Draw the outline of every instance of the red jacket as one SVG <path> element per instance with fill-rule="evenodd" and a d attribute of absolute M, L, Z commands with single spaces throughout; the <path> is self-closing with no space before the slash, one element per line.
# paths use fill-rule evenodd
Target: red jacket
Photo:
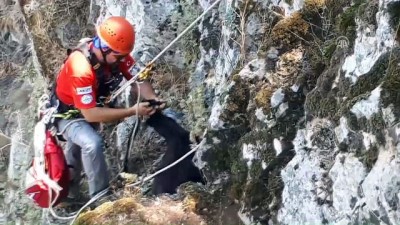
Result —
<path fill-rule="evenodd" d="M 90 63 L 83 53 L 79 51 L 74 51 L 69 56 L 62 67 L 57 78 L 56 92 L 57 96 L 64 104 L 71 105 L 78 109 L 86 109 L 95 107 L 96 103 L 97 81 L 95 72 Z M 127 80 L 133 78 L 129 70 L 133 65 L 135 63 L 132 57 L 128 54 L 121 62 L 119 66 L 120 70 Z"/>

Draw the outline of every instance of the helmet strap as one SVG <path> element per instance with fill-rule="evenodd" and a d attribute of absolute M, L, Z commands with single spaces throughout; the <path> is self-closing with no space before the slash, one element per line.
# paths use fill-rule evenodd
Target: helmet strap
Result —
<path fill-rule="evenodd" d="M 106 58 L 106 56 L 112 52 L 112 50 L 111 49 L 107 49 L 105 52 L 102 47 L 101 49 L 100 47 L 101 54 L 102 52 L 103 62 L 106 63 L 107 63 Z"/>

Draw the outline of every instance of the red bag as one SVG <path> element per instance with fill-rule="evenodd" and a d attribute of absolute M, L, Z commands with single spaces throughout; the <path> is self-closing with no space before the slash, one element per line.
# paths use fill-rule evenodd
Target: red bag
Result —
<path fill-rule="evenodd" d="M 45 130 L 45 136 L 39 137 L 39 143 L 41 142 L 45 145 L 39 148 L 43 149 L 41 154 L 36 155 L 31 167 L 29 168 L 26 179 L 27 186 L 25 192 L 34 202 L 34 203 L 43 208 L 49 208 L 49 206 L 55 206 L 64 198 L 68 195 L 69 184 L 70 178 L 69 171 L 62 148 L 57 143 L 55 137 L 51 135 L 50 131 Z M 40 151 L 37 146 L 35 142 L 35 150 Z M 35 138 L 36 140 L 36 133 Z"/>

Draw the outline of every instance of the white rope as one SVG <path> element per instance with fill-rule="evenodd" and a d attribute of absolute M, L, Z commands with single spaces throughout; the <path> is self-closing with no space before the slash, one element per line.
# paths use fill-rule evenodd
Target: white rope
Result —
<path fill-rule="evenodd" d="M 6 148 L 11 146 L 13 144 L 10 143 L 8 144 L 7 144 L 3 146 L 0 148 L 0 152 L 1 152 Z"/>
<path fill-rule="evenodd" d="M 46 104 L 49 103 L 49 95 L 45 94 L 44 94 L 39 98 L 38 102 L 37 113 L 37 118 L 40 119 L 41 115 L 41 113 L 44 113 L 46 108 Z"/>
<path fill-rule="evenodd" d="M 48 124 L 51 120 L 53 118 L 54 112 L 55 114 L 59 105 L 59 102 L 54 106 L 49 107 L 51 104 L 50 96 L 48 94 L 44 94 L 39 98 L 38 102 L 37 115 L 38 113 L 37 118 L 44 121 L 45 124 Z"/>
<path fill-rule="evenodd" d="M 140 99 L 141 94 L 140 93 L 140 84 L 137 82 L 135 82 L 137 86 L 137 92 L 136 109 L 136 121 L 134 129 L 131 137 L 130 146 L 128 146 L 128 152 L 131 148 L 133 143 L 133 140 L 137 131 L 139 122 L 139 115 L 138 115 Z M 125 158 L 124 160 L 126 160 Z"/>
<path fill-rule="evenodd" d="M 58 216 L 56 212 L 54 211 L 53 206 L 59 195 L 59 193 L 60 192 L 56 191 L 56 197 L 55 197 L 53 202 L 51 202 L 52 196 L 52 190 L 50 187 L 48 191 L 49 195 L 49 211 L 54 218 L 61 220 L 69 220 L 74 218 L 76 214 L 72 215 L 73 216 L 61 217 L 63 216 Z"/>
<path fill-rule="evenodd" d="M 137 131 L 139 122 L 139 118 L 138 113 L 139 109 L 140 93 L 140 87 L 139 82 L 135 82 L 137 85 L 138 90 L 137 91 L 137 96 L 138 94 L 136 101 L 136 116 L 135 114 L 136 120 L 135 125 L 133 129 L 133 135 L 129 138 L 131 138 L 130 146 L 129 144 L 127 151 L 129 151 L 131 148 L 132 144 L 135 134 Z M 122 171 L 123 172 L 125 164 L 120 169 L 118 173 L 119 175 Z M 112 179 L 111 182 L 117 178 L 118 176 L 118 175 Z M 128 159 L 125 159 L 124 157 L 124 161 Z M 129 107 L 129 102 L 128 105 Z M 126 157 L 128 157 L 127 155 Z"/>
<path fill-rule="evenodd" d="M 137 85 L 137 91 L 138 95 L 136 103 L 137 103 L 136 114 L 136 122 L 135 127 L 131 136 L 130 146 L 129 144 L 128 149 L 128 150 L 132 149 L 133 145 L 133 141 L 136 136 L 136 134 L 139 122 L 138 109 L 139 107 L 138 102 L 139 104 L 141 94 L 140 89 L 140 83 L 143 83 L 141 82 L 135 82 Z M 147 168 L 147 166 L 145 160 L 143 156 L 143 153 L 141 149 L 139 148 L 140 155 L 141 157 L 145 168 Z"/>
<path fill-rule="evenodd" d="M 71 216 L 73 219 L 70 224 L 71 225 L 73 225 L 78 217 L 78 216 L 84 209 L 97 200 L 109 191 L 109 188 L 107 188 L 97 194 L 93 197 L 83 206 L 78 210 L 74 216 Z"/>
<path fill-rule="evenodd" d="M 151 179 L 161 173 L 169 169 L 177 164 L 194 152 L 203 144 L 204 144 L 205 140 L 204 138 L 199 144 L 190 151 L 177 160 L 171 164 L 156 172 L 148 176 L 141 181 L 139 181 L 133 184 L 128 185 L 125 187 L 133 187 L 143 183 L 150 180 Z"/>
<path fill-rule="evenodd" d="M 65 217 L 59 216 L 57 214 L 54 210 L 52 206 L 54 205 L 52 204 L 50 204 L 49 209 L 50 214 L 55 218 L 59 220 L 72 220 L 70 224 L 73 225 L 76 220 L 78 216 L 84 209 L 97 200 L 109 191 L 109 188 L 107 188 L 97 194 L 93 197 L 83 206 L 75 213 L 73 215 Z M 49 189 L 49 199 L 52 199 L 51 198 L 52 192 L 51 194 L 51 189 Z M 50 203 L 51 200 L 49 200 Z"/>
<path fill-rule="evenodd" d="M 56 212 L 54 210 L 52 206 L 50 206 L 49 209 L 50 214 L 55 218 L 59 220 L 70 220 L 75 218 L 76 214 L 74 214 L 71 216 L 62 217 L 64 216 L 58 216 Z"/>
<path fill-rule="evenodd" d="M 159 58 L 174 44 L 196 24 L 201 19 L 213 8 L 222 0 L 217 0 L 207 9 L 194 21 L 182 32 L 166 47 L 147 65 L 151 65 Z M 127 87 L 138 79 L 139 75 L 143 73 L 147 68 L 148 67 L 144 67 L 133 77 L 127 82 L 123 85 L 111 95 L 110 101 L 113 101 L 118 95 L 122 93 L 123 90 L 127 88 Z"/>
<path fill-rule="evenodd" d="M 58 131 L 57 135 L 62 135 L 65 131 L 72 123 L 80 121 L 87 121 L 83 118 L 76 118 L 78 119 L 74 119 L 67 123 L 63 129 L 59 132 Z"/>

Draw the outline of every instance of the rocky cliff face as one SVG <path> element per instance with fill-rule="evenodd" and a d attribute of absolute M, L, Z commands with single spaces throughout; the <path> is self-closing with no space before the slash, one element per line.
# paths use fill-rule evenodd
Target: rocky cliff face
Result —
<path fill-rule="evenodd" d="M 206 187 L 189 184 L 181 187 L 180 192 L 188 210 L 195 212 L 210 224 L 352 224 L 356 223 L 395 224 L 400 222 L 399 197 L 399 116 L 399 22 L 400 2 L 392 0 L 339 0 L 300 0 L 286 1 L 224 0 L 191 31 L 158 62 L 153 81 L 164 98 L 169 99 L 174 110 L 183 112 L 182 124 L 191 131 L 192 137 L 205 139 L 196 154 L 195 163 L 204 173 L 207 183 Z M 3 187 L 8 196 L 5 201 L 13 206 L 3 211 L 9 220 L 28 221 L 40 217 L 21 213 L 23 208 L 31 213 L 18 191 L 22 183 L 20 179 L 30 155 L 28 146 L 33 122 L 26 123 L 16 118 L 32 118 L 36 95 L 27 90 L 40 90 L 45 81 L 37 82 L 41 76 L 52 79 L 55 69 L 54 62 L 60 63 L 62 56 L 55 54 L 83 36 L 91 34 L 90 23 L 97 24 L 109 15 L 123 15 L 134 24 L 137 32 L 137 43 L 133 54 L 140 65 L 147 63 L 167 45 L 210 5 L 210 1 L 92 1 L 88 3 L 31 0 L 17 4 L 6 1 L 6 7 L 16 9 L 18 17 L 11 17 L 8 10 L 2 12 L 6 19 L 1 20 L 0 25 L 9 28 L 1 34 L 0 46 L 7 52 L 14 52 L 24 57 L 2 58 L 0 62 L 14 69 L 2 71 L 0 78 L 5 99 L 15 97 L 15 90 L 23 92 L 17 101 L 5 100 L 0 117 L 2 131 L 13 140 L 11 148 L 1 149 L 6 157 L 1 167 L 8 168 L 9 174 L 0 176 L 15 185 Z M 148 141 L 157 139 L 150 130 L 143 130 L 130 161 L 139 165 L 143 156 L 139 149 L 153 149 L 145 153 L 147 162 L 157 159 L 163 148 L 162 142 Z M 117 149 L 110 145 L 108 151 L 117 155 L 127 141 L 127 131 L 132 128 L 127 122 L 118 126 Z M 50 23 L 39 23 L 51 15 L 54 20 Z M 132 171 L 147 172 L 133 165 Z M 17 105 L 21 99 L 26 99 L 23 104 Z"/>

